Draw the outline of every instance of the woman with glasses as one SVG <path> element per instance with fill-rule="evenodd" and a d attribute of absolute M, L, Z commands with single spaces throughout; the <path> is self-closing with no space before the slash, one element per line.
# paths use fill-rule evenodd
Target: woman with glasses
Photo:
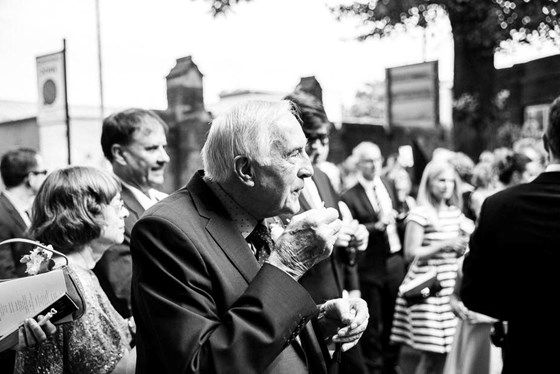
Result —
<path fill-rule="evenodd" d="M 50 244 L 69 258 L 69 270 L 75 273 L 81 284 L 85 300 L 85 313 L 80 319 L 59 326 L 56 332 L 46 341 L 36 346 L 20 350 L 16 357 L 15 373 L 52 373 L 78 374 L 134 373 L 137 350 L 131 349 L 132 335 L 131 322 L 122 318 L 112 306 L 92 270 L 96 263 L 110 246 L 124 241 L 124 220 L 128 213 L 120 198 L 120 184 L 109 174 L 96 168 L 75 166 L 55 171 L 47 177 L 34 202 L 30 233 L 33 238 L 45 244 Z"/>

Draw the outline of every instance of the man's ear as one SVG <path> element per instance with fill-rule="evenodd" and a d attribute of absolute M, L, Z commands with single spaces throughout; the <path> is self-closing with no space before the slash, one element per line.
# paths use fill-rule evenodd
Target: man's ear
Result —
<path fill-rule="evenodd" d="M 254 171 L 250 159 L 246 156 L 236 156 L 234 159 L 234 172 L 236 176 L 240 181 L 248 186 L 254 186 L 255 183 L 254 178 Z"/>
<path fill-rule="evenodd" d="M 128 165 L 124 156 L 124 152 L 125 152 L 123 148 L 120 144 L 113 144 L 111 147 L 111 152 L 114 161 L 121 165 Z"/>

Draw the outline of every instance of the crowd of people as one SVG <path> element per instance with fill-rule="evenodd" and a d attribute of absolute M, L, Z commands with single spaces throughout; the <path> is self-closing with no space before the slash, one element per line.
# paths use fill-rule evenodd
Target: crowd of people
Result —
<path fill-rule="evenodd" d="M 74 321 L 56 325 L 39 316 L 24 321 L 13 349 L 0 352 L 1 373 L 178 373 L 481 374 L 535 372 L 554 366 L 552 348 L 539 345 L 547 331 L 557 331 L 556 319 L 545 318 L 551 312 L 544 304 L 553 289 L 560 218 L 554 208 L 560 201 L 560 98 L 551 104 L 550 120 L 541 143 L 525 138 L 510 147 L 483 152 L 476 162 L 464 154 L 440 147 L 434 151 L 417 186 L 412 183 L 410 167 L 401 166 L 397 157 L 384 156 L 373 138 L 359 143 L 341 166 L 327 162 L 332 125 L 320 98 L 300 87 L 278 102 L 247 101 L 213 120 L 201 153 L 203 166 L 184 187 L 168 195 L 160 191 L 169 157 L 166 151 L 168 126 L 153 111 L 129 108 L 104 119 L 100 144 L 112 170 L 73 165 L 48 173 L 39 152 L 25 147 L 3 153 L 0 167 L 4 189 L 0 195 L 0 240 L 25 237 L 49 244 L 68 257 L 68 269 L 79 281 L 85 300 L 85 314 Z M 441 288 L 413 303 L 399 291 L 400 286 L 434 270 Z M 22 246 L 0 246 L 0 280 L 26 276 L 19 259 L 26 253 Z"/>

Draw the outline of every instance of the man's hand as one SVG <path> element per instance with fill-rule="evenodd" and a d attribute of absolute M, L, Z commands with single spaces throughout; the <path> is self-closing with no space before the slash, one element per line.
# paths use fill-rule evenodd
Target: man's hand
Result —
<path fill-rule="evenodd" d="M 343 221 L 341 228 L 338 234 L 336 239 L 335 246 L 342 247 L 348 247 L 354 238 L 354 236 L 359 224 L 357 220 L 351 220 L 353 221 L 345 222 Z"/>
<path fill-rule="evenodd" d="M 267 261 L 268 262 L 284 271 L 297 280 L 309 269 L 318 262 L 328 257 L 332 252 L 333 246 L 342 224 L 338 217 L 338 212 L 332 208 L 323 208 L 321 209 L 312 209 L 293 217 L 291 221 L 275 243 L 275 247 Z"/>
<path fill-rule="evenodd" d="M 49 321 L 42 322 L 45 317 L 41 315 L 38 316 L 38 321 L 32 318 L 25 320 L 24 324 L 19 328 L 18 335 L 18 344 L 12 348 L 16 350 L 32 347 L 44 341 L 56 332 L 56 327 Z"/>
<path fill-rule="evenodd" d="M 353 236 L 353 240 L 349 243 L 350 246 L 354 246 L 359 251 L 363 251 L 367 249 L 368 242 L 369 238 L 369 232 L 365 226 L 365 225 L 361 224 L 357 225 L 357 226 Z"/>
<path fill-rule="evenodd" d="M 342 343 L 342 351 L 346 351 L 355 346 L 359 340 L 366 328 L 368 323 L 369 314 L 366 302 L 362 299 L 358 298 L 352 298 L 344 299 L 340 298 L 330 300 L 320 306 L 320 311 L 318 321 L 323 334 L 327 338 L 328 342 L 338 343 Z"/>

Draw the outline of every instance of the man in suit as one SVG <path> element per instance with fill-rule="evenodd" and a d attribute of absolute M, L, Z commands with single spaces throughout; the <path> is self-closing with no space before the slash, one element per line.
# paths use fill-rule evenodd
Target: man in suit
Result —
<path fill-rule="evenodd" d="M 132 272 L 132 262 L 130 254 L 130 234 L 133 226 L 145 210 L 168 195 L 154 188 L 163 184 L 165 166 L 169 161 L 169 157 L 166 151 L 167 141 L 166 135 L 168 130 L 166 123 L 152 111 L 140 109 L 128 109 L 108 116 L 103 123 L 101 139 L 101 144 L 105 157 L 111 164 L 114 175 L 119 179 L 122 185 L 121 195 L 125 206 L 129 213 L 125 221 L 125 238 L 122 244 L 116 245 L 107 250 L 94 269 L 101 285 L 115 309 L 125 318 L 129 318 L 132 314 L 130 296 L 131 292 L 130 287 Z"/>
<path fill-rule="evenodd" d="M 371 374 L 395 373 L 397 364 L 398 348 L 390 344 L 389 340 L 398 288 L 404 277 L 405 269 L 401 243 L 397 232 L 395 207 L 396 201 L 394 187 L 390 181 L 381 176 L 383 159 L 379 147 L 371 142 L 362 142 L 355 147 L 352 153 L 356 159 L 359 172 L 357 184 L 342 195 L 342 199 L 349 207 L 353 217 L 366 227 L 369 232 L 369 242 L 366 250 L 360 253 L 358 261 L 358 271 L 362 298 L 367 302 L 372 318 L 361 342 L 362 351 Z"/>
<path fill-rule="evenodd" d="M 508 329 L 506 337 L 503 373 L 542 373 L 554 371 L 557 366 L 557 345 L 553 341 L 560 333 L 560 323 L 551 304 L 558 287 L 558 265 L 560 261 L 560 217 L 558 213 L 560 205 L 560 96 L 550 106 L 549 122 L 544 132 L 543 142 L 548 154 L 549 163 L 544 172 L 530 182 L 510 187 L 487 198 L 482 205 L 476 230 L 471 237 L 469 245 L 470 250 L 464 259 L 461 298 L 467 308 L 508 322 Z"/>
<path fill-rule="evenodd" d="M 42 158 L 35 149 L 19 148 L 5 153 L 0 162 L 0 173 L 5 189 L 0 194 L 0 242 L 9 239 L 25 237 L 25 233 L 31 223 L 30 216 L 32 205 L 35 197 L 47 174 Z M 20 263 L 20 259 L 29 250 L 29 246 L 13 243 L 0 246 L 0 279 L 7 279 L 25 276 L 25 265 Z M 0 368 L 2 373 L 12 373 L 15 357 L 15 351 L 0 352 Z"/>
<path fill-rule="evenodd" d="M 342 297 L 345 291 L 352 297 L 360 297 L 358 275 L 355 263 L 356 251 L 366 249 L 368 241 L 368 230 L 350 217 L 343 217 L 343 224 L 337 236 L 332 255 L 311 268 L 302 278 L 300 282 L 309 292 L 316 302 L 320 303 L 333 298 Z M 310 94 L 296 89 L 293 93 L 285 97 L 297 106 L 300 119 L 300 123 L 307 140 L 306 151 L 310 158 L 313 166 L 313 176 L 304 180 L 304 188 L 299 198 L 301 211 L 320 208 L 323 206 L 339 210 L 339 196 L 335 191 L 329 178 L 317 165 L 321 161 L 327 159 L 329 147 L 329 134 L 331 126 L 321 101 Z M 350 373 L 354 374 L 367 373 L 359 345 L 342 354 L 340 365 L 331 365 L 328 373 Z"/>
<path fill-rule="evenodd" d="M 317 306 L 309 294 L 298 282 L 309 268 L 330 255 L 335 238 L 341 224 L 334 209 L 311 210 L 293 218 L 281 235 L 272 243 L 266 224 L 266 218 L 298 212 L 300 208 L 298 199 L 305 178 L 311 177 L 313 171 L 305 150 L 306 139 L 288 101 L 270 102 L 249 101 L 238 105 L 213 121 L 202 151 L 204 170 L 196 173 L 187 185 L 146 211 L 132 230 L 131 249 L 134 265 L 132 282 L 133 310 L 137 326 L 137 373 L 326 373 L 325 343 L 341 343 L 344 351 L 356 344 L 367 324 L 368 312 L 362 299 L 334 299 Z"/>
<path fill-rule="evenodd" d="M 25 232 L 31 223 L 30 218 L 31 210 L 34 199 L 47 174 L 42 157 L 34 149 L 24 148 L 19 148 L 5 153 L 0 162 L 0 172 L 5 189 L 0 195 L 0 241 L 24 236 Z M 24 276 L 24 267 L 19 261 L 22 255 L 19 247 L 13 244 L 8 244 L 0 247 L 0 279 L 12 278 Z"/>

